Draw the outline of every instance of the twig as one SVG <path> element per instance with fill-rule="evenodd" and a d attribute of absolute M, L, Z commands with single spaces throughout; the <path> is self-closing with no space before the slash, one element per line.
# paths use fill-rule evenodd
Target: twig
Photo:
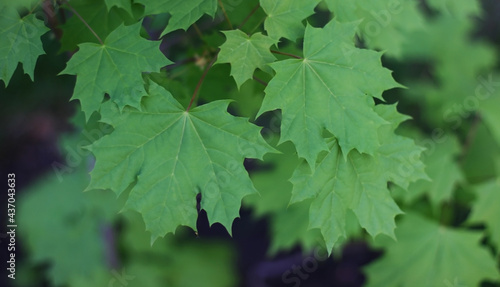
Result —
<path fill-rule="evenodd" d="M 283 55 L 291 57 L 298 59 L 302 59 L 302 57 L 292 54 L 278 51 L 274 50 L 271 50 L 272 53 Z"/>
<path fill-rule="evenodd" d="M 54 6 L 52 5 L 52 1 L 48 0 L 46 0 L 41 3 L 42 7 L 42 9 L 47 19 L 47 23 L 49 27 L 53 32 L 57 39 L 61 39 L 62 35 L 62 30 L 58 27 L 59 25 L 57 17 L 55 17 L 56 15 Z"/>
<path fill-rule="evenodd" d="M 233 30 L 234 29 L 232 24 L 226 12 L 224 5 L 221 0 L 218 1 L 220 7 L 221 7 L 223 13 L 225 18 L 228 23 L 231 30 Z"/>
<path fill-rule="evenodd" d="M 267 83 L 261 79 L 255 76 L 253 76 L 253 79 L 257 82 L 265 86 L 269 85 L 267 84 L 269 83 Z"/>
<path fill-rule="evenodd" d="M 40 5 L 42 1 L 45 1 L 43 0 L 39 0 L 30 10 L 28 14 L 28 15 L 33 13 L 36 8 Z"/>
<path fill-rule="evenodd" d="M 102 40 L 90 26 L 75 9 L 71 6 L 67 0 L 60 1 L 65 4 L 84 24 L 92 33 L 97 39 L 101 45 L 105 45 L 104 44 Z"/>
<path fill-rule="evenodd" d="M 196 23 L 194 23 L 193 26 L 196 32 L 200 38 L 201 39 L 203 39 L 203 35 L 201 31 Z"/>
<path fill-rule="evenodd" d="M 267 19 L 267 15 L 266 17 L 262 18 L 259 22 L 248 34 L 252 34 L 256 29 L 260 27 L 260 25 Z"/>
<path fill-rule="evenodd" d="M 237 28 L 237 29 L 241 29 L 246 23 L 255 12 L 260 8 L 260 4 L 257 4 L 256 6 L 246 17 L 240 24 Z"/>
<path fill-rule="evenodd" d="M 202 75 L 196 87 L 186 111 L 189 111 L 196 97 L 203 82 L 208 72 L 215 62 L 217 58 L 218 54 L 217 54 L 209 64 Z"/>

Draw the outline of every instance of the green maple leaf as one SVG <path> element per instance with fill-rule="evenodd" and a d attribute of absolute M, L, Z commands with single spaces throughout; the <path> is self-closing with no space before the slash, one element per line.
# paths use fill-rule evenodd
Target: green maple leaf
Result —
<path fill-rule="evenodd" d="M 407 214 L 399 224 L 396 233 L 398 241 L 387 240 L 382 246 L 386 247 L 386 252 L 382 258 L 369 265 L 367 269 L 368 277 L 368 286 L 406 287 L 429 286 L 454 286 L 446 284 L 453 282 L 458 282 L 464 286 L 478 286 L 481 280 L 488 279 L 497 280 L 499 276 L 495 261 L 487 250 L 479 246 L 483 233 L 446 227 L 412 214 Z"/>
<path fill-rule="evenodd" d="M 304 31 L 304 26 L 302 23 L 303 20 L 314 13 L 314 9 L 320 1 L 319 0 L 297 1 L 267 0 L 260 0 L 260 5 L 267 15 L 267 17 L 264 23 L 264 27 L 268 34 L 273 39 L 278 40 L 283 37 L 294 41 L 303 35 Z"/>
<path fill-rule="evenodd" d="M 88 189 L 112 189 L 119 195 L 131 184 L 137 180 L 128 197 L 126 207 L 142 213 L 148 230 L 152 232 L 152 240 L 174 231 L 180 224 L 196 229 L 196 195 L 201 192 L 201 208 L 206 209 L 210 223 L 221 222 L 230 232 L 232 221 L 238 216 L 242 198 L 256 191 L 243 165 L 244 158 L 261 158 L 265 153 L 273 150 L 260 135 L 258 126 L 250 125 L 246 119 L 233 117 L 226 112 L 229 101 L 216 101 L 193 109 L 188 112 L 165 90 L 154 83 L 150 84 L 150 95 L 144 100 L 140 112 L 128 107 L 121 116 L 117 107 L 109 102 L 102 107 L 103 121 L 109 122 L 115 129 L 111 134 L 97 141 L 90 147 L 96 158 L 96 165 L 91 174 L 92 179 Z"/>
<path fill-rule="evenodd" d="M 16 9 L 9 6 L 0 5 L 0 36 L 3 40 L 0 43 L 0 80 L 4 81 L 7 87 L 11 78 L 19 63 L 22 63 L 25 73 L 29 75 L 32 80 L 34 79 L 34 71 L 37 59 L 40 55 L 45 54 L 40 37 L 50 30 L 44 24 L 44 22 L 36 18 L 33 13 L 21 18 Z"/>
<path fill-rule="evenodd" d="M 276 60 L 276 59 L 270 51 L 270 47 L 276 42 L 268 37 L 258 32 L 250 37 L 240 30 L 233 30 L 231 31 L 222 31 L 228 40 L 219 48 L 221 49 L 218 56 L 217 63 L 231 63 L 231 74 L 234 78 L 237 84 L 238 88 L 246 81 L 252 78 L 254 71 L 258 68 L 268 73 L 272 73 L 272 69 L 266 65 Z"/>
<path fill-rule="evenodd" d="M 170 63 L 159 50 L 159 43 L 143 39 L 139 34 L 141 23 L 129 26 L 120 26 L 107 37 L 103 45 L 91 43 L 86 43 L 79 45 L 80 50 L 72 57 L 61 74 L 68 74 L 77 75 L 75 90 L 72 99 L 79 99 L 87 120 L 93 112 L 99 108 L 106 92 L 110 97 L 122 110 L 126 105 L 139 108 L 141 99 L 146 94 L 142 77 L 142 72 L 153 72 Z"/>
<path fill-rule="evenodd" d="M 319 228 L 325 240 L 328 250 L 332 249 L 338 239 L 347 237 L 346 226 L 347 220 L 346 215 L 349 211 L 353 211 L 361 226 L 367 230 L 370 235 L 375 236 L 380 233 L 394 236 L 393 231 L 395 227 L 394 217 L 401 212 L 391 196 L 387 187 L 387 182 L 392 181 L 406 188 L 411 182 L 427 178 L 420 157 L 423 149 L 415 145 L 413 140 L 394 134 L 396 127 L 408 118 L 398 113 L 395 106 L 378 105 L 376 111 L 388 124 L 379 128 L 379 135 L 382 144 L 374 155 L 361 154 L 356 151 L 351 151 L 345 160 L 341 150 L 336 140 L 329 140 L 329 150 L 318 163 L 313 173 L 307 165 L 297 169 L 290 181 L 294 184 L 292 194 L 291 203 L 298 202 L 312 197 L 309 228 Z"/>
<path fill-rule="evenodd" d="M 162 0 L 138 0 L 134 2 L 145 5 L 145 14 L 148 15 L 166 13 L 170 14 L 171 17 L 165 30 L 163 31 L 162 36 L 172 31 L 179 29 L 187 30 L 190 26 L 198 20 L 205 14 L 214 17 L 217 10 L 217 0 L 170 0 L 166 1 Z"/>
<path fill-rule="evenodd" d="M 280 143 L 289 140 L 295 144 L 299 156 L 305 158 L 312 166 L 315 162 L 318 154 L 327 148 L 322 136 L 324 129 L 332 133 L 337 139 L 345 157 L 354 148 L 363 153 L 373 154 L 379 145 L 377 130 L 385 121 L 373 110 L 374 104 L 371 97 L 382 99 L 381 95 L 384 90 L 399 86 L 393 79 L 390 71 L 382 67 L 380 60 L 381 53 L 354 48 L 353 38 L 358 24 L 354 23 L 342 24 L 332 20 L 323 28 L 306 27 L 304 45 L 304 59 L 292 59 L 272 63 L 271 67 L 276 71 L 276 75 L 269 83 L 265 91 L 266 95 L 258 115 L 276 109 L 281 109 L 283 114 Z"/>
<path fill-rule="evenodd" d="M 383 173 L 374 158 L 366 154 L 360 154 L 356 151 L 351 151 L 345 161 L 336 139 L 329 142 L 329 151 L 325 157 L 319 161 L 315 171 L 311 172 L 308 166 L 297 170 L 290 180 L 294 185 L 292 193 L 291 203 L 299 202 L 309 198 L 314 198 L 310 208 L 309 217 L 309 228 L 319 228 L 326 242 L 327 250 L 331 250 L 340 237 L 346 238 L 346 213 L 350 209 L 355 213 L 361 226 L 367 230 L 370 235 L 375 236 L 381 232 L 394 237 L 393 231 L 395 227 L 394 220 L 395 216 L 402 213 L 392 198 L 387 188 L 387 180 L 382 177 Z"/>
<path fill-rule="evenodd" d="M 491 236 L 491 240 L 497 247 L 497 252 L 500 247 L 500 226 L 498 223 L 498 218 L 500 218 L 500 209 L 497 207 L 500 203 L 500 179 L 496 179 L 479 185 L 475 188 L 478 199 L 473 203 L 472 212 L 468 220 L 469 223 L 485 223 L 488 231 Z"/>
<path fill-rule="evenodd" d="M 390 123 L 379 128 L 378 132 L 381 145 L 378 149 L 376 154 L 380 162 L 381 169 L 385 172 L 384 178 L 398 185 L 404 189 L 408 189 L 409 185 L 420 180 L 425 181 L 431 181 L 425 170 L 425 166 L 421 159 L 423 153 L 425 149 L 416 145 L 414 141 L 407 137 L 398 135 L 394 132 L 402 122 L 411 118 L 398 112 L 395 105 L 376 105 L 375 110 L 379 115 Z"/>
<path fill-rule="evenodd" d="M 365 41 L 368 47 L 386 51 L 389 56 L 401 57 L 402 53 L 402 46 L 409 40 L 407 34 L 424 29 L 424 19 L 423 14 L 418 10 L 419 1 L 411 0 L 394 1 L 378 0 L 355 0 L 351 1 L 333 0 L 326 0 L 329 9 L 334 12 L 336 19 L 342 22 L 347 22 L 361 20 L 359 27 L 359 34 Z"/>

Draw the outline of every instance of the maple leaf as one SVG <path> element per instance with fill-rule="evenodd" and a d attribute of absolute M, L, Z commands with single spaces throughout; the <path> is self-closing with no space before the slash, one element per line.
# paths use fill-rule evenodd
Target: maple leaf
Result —
<path fill-rule="evenodd" d="M 141 22 L 130 26 L 120 26 L 107 37 L 103 45 L 91 43 L 86 43 L 79 45 L 80 50 L 74 54 L 61 74 L 77 75 L 76 85 L 72 99 L 79 99 L 87 120 L 93 112 L 99 108 L 106 92 L 110 97 L 122 110 L 125 106 L 140 107 L 141 98 L 147 94 L 144 88 L 144 83 L 141 72 L 150 72 L 157 71 L 164 66 L 171 63 L 160 51 L 158 42 L 149 41 L 139 36 Z"/>
<path fill-rule="evenodd" d="M 349 153 L 347 160 L 344 159 L 337 141 L 333 139 L 329 143 L 329 152 L 318 164 L 315 171 L 311 172 L 307 166 L 297 170 L 290 180 L 294 185 L 292 193 L 291 204 L 310 198 L 314 198 L 310 208 L 309 218 L 309 228 L 319 228 L 326 242 L 327 250 L 331 250 L 340 237 L 346 237 L 345 225 L 347 209 L 353 210 L 356 215 L 361 226 L 365 228 L 371 236 L 375 236 L 380 233 L 384 233 L 394 237 L 393 232 L 395 227 L 394 218 L 397 214 L 402 213 L 390 195 L 387 189 L 387 181 L 381 176 L 382 172 L 379 168 L 375 159 L 369 155 L 353 151 Z"/>
<path fill-rule="evenodd" d="M 240 30 L 233 30 L 231 31 L 222 31 L 228 40 L 219 48 L 221 49 L 218 55 L 217 63 L 231 63 L 231 74 L 234 78 L 237 84 L 238 88 L 246 81 L 252 78 L 254 71 L 258 68 L 268 73 L 272 73 L 272 69 L 266 65 L 276 60 L 276 59 L 270 51 L 270 47 L 276 42 L 268 37 L 259 33 L 254 34 L 250 37 Z"/>
<path fill-rule="evenodd" d="M 466 221 L 470 223 L 485 223 L 488 231 L 491 236 L 492 241 L 497 247 L 497 251 L 500 247 L 500 227 L 498 223 L 498 218 L 500 218 L 500 210 L 498 206 L 500 202 L 500 179 L 496 179 L 479 185 L 475 187 L 475 191 L 478 197 L 472 206 L 472 212 L 470 216 Z"/>
<path fill-rule="evenodd" d="M 161 36 L 162 36 L 172 31 L 179 29 L 187 30 L 190 26 L 198 20 L 205 14 L 214 17 L 217 10 L 217 0 L 171 0 L 167 1 L 161 0 L 138 0 L 134 3 L 139 3 L 145 5 L 145 14 L 148 15 L 166 13 L 170 14 L 171 16 L 167 26 Z"/>
<path fill-rule="evenodd" d="M 404 189 L 408 189 L 409 185 L 420 180 L 427 183 L 431 180 L 425 170 L 425 165 L 421 158 L 425 149 L 415 144 L 414 140 L 410 138 L 396 134 L 395 131 L 402 122 L 411 118 L 398 112 L 395 105 L 377 105 L 374 110 L 383 118 L 390 123 L 389 124 L 381 126 L 378 131 L 380 142 L 381 144 L 376 153 L 381 167 L 385 174 L 384 178 L 398 185 Z"/>
<path fill-rule="evenodd" d="M 34 71 L 37 59 L 40 55 L 45 54 L 40 37 L 50 30 L 44 26 L 44 22 L 36 18 L 33 13 L 21 18 L 16 9 L 10 6 L 6 6 L 0 5 L 0 36 L 3 40 L 0 43 L 0 80 L 4 80 L 6 87 L 9 83 L 11 78 L 19 63 L 22 63 L 25 73 L 29 75 L 32 80 L 34 79 Z"/>
<path fill-rule="evenodd" d="M 314 13 L 314 9 L 321 0 L 297 1 L 265 0 L 260 0 L 260 5 L 267 15 L 267 17 L 264 23 L 264 27 L 268 34 L 273 39 L 278 40 L 283 37 L 294 41 L 303 35 L 304 31 L 304 26 L 301 21 Z"/>
<path fill-rule="evenodd" d="M 338 143 L 334 138 L 329 140 L 329 151 L 319 161 L 313 173 L 308 165 L 298 168 L 290 180 L 294 185 L 292 193 L 291 203 L 299 202 L 309 198 L 313 198 L 310 209 L 310 219 L 309 228 L 319 228 L 323 235 L 328 250 L 332 249 L 339 238 L 347 238 L 346 227 L 347 220 L 346 215 L 350 210 L 354 212 L 361 226 L 367 230 L 373 237 L 380 233 L 394 237 L 395 216 L 402 213 L 392 198 L 387 187 L 387 182 L 392 181 L 405 187 L 411 182 L 427 177 L 424 171 L 424 167 L 420 159 L 423 149 L 415 145 L 412 140 L 394 134 L 395 127 L 408 118 L 397 112 L 395 105 L 391 106 L 378 105 L 375 110 L 388 124 L 379 128 L 379 134 L 382 144 L 374 156 L 351 151 L 345 160 Z M 408 165 L 413 169 L 408 174 Z"/>
<path fill-rule="evenodd" d="M 156 84 L 150 83 L 150 95 L 143 100 L 141 111 L 128 108 L 121 114 L 113 103 L 108 102 L 102 107 L 103 120 L 113 126 L 115 130 L 110 134 L 95 142 L 90 148 L 96 157 L 96 163 L 88 189 L 112 189 L 119 195 L 131 184 L 137 180 L 128 197 L 126 207 L 142 213 L 148 230 L 152 232 L 152 240 L 174 231 L 178 225 L 187 225 L 196 230 L 196 195 L 201 192 L 201 208 L 205 209 L 211 223 L 221 222 L 230 233 L 232 221 L 238 216 L 242 198 L 256 191 L 243 165 L 244 158 L 261 158 L 265 153 L 273 150 L 260 135 L 258 127 L 250 124 L 243 118 L 236 118 L 227 113 L 228 101 L 215 101 L 186 112 L 171 94 Z"/>
<path fill-rule="evenodd" d="M 348 154 L 350 150 L 355 149 L 362 153 L 373 154 L 379 145 L 377 130 L 385 121 L 373 110 L 374 104 L 371 97 L 382 99 L 381 95 L 384 90 L 400 86 L 392 78 L 390 71 L 382 67 L 380 60 L 381 54 L 373 51 L 359 49 L 354 47 L 353 40 L 357 25 L 356 23 L 340 23 L 333 20 L 323 28 L 314 28 L 308 25 L 305 32 L 304 49 L 304 59 L 290 59 L 269 64 L 277 72 L 265 90 L 266 96 L 258 114 L 280 108 L 283 114 L 280 143 L 289 140 L 295 144 L 299 156 L 305 158 L 310 165 L 314 165 L 318 154 L 327 148 L 322 136 L 324 128 L 337 138 L 344 156 Z"/>
<path fill-rule="evenodd" d="M 443 226 L 414 214 L 410 213 L 403 217 L 396 230 L 397 242 L 387 239 L 381 245 L 387 250 L 382 258 L 369 265 L 366 269 L 368 274 L 368 286 L 406 287 L 423 286 L 445 286 L 446 282 L 454 281 L 467 286 L 477 286 L 484 279 L 497 280 L 499 276 L 495 261 L 487 250 L 479 246 L 482 234 L 478 232 L 452 228 Z"/>

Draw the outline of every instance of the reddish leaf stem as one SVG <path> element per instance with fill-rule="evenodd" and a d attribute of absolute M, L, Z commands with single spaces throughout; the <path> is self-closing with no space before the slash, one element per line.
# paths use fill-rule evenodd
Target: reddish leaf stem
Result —
<path fill-rule="evenodd" d="M 102 40 L 97 34 L 90 26 L 75 9 L 71 6 L 67 0 L 63 0 L 62 3 L 66 5 L 84 24 L 91 32 L 97 39 L 101 45 L 105 45 L 104 44 Z"/>
<path fill-rule="evenodd" d="M 217 59 L 218 53 L 209 64 L 202 75 L 196 87 L 186 111 L 189 111 L 195 99 L 204 80 L 205 79 L 208 72 L 211 68 Z"/>
<path fill-rule="evenodd" d="M 298 59 L 302 59 L 302 57 L 292 54 L 278 51 L 274 50 L 271 50 L 272 53 L 283 55 L 291 57 Z"/>
<path fill-rule="evenodd" d="M 267 83 L 261 79 L 255 76 L 253 76 L 253 79 L 257 82 L 265 86 L 269 85 L 267 84 L 269 83 Z"/>
<path fill-rule="evenodd" d="M 238 29 L 239 29 L 245 25 L 246 23 L 255 12 L 260 8 L 260 4 L 257 4 L 253 9 L 240 24 L 237 28 Z"/>
<path fill-rule="evenodd" d="M 232 24 L 226 12 L 224 5 L 221 0 L 218 1 L 220 7 L 221 7 L 223 13 L 226 20 L 229 25 L 230 29 L 232 30 L 234 29 Z"/>

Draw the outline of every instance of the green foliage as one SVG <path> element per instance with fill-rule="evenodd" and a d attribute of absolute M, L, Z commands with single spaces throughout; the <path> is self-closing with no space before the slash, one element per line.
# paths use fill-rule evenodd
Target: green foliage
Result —
<path fill-rule="evenodd" d="M 361 153 L 373 154 L 379 145 L 377 129 L 386 122 L 373 110 L 374 104 L 371 97 L 381 98 L 382 91 L 399 86 L 391 77 L 391 72 L 380 65 L 380 53 L 355 48 L 353 42 L 356 23 L 342 24 L 332 21 L 323 28 L 314 28 L 310 26 L 306 27 L 304 42 L 304 59 L 283 60 L 270 65 L 277 72 L 266 88 L 266 96 L 258 114 L 280 108 L 283 114 L 280 143 L 290 140 L 295 144 L 299 156 L 305 158 L 310 165 L 314 164 L 319 153 L 323 150 L 327 150 L 327 145 L 323 139 L 323 128 L 336 136 L 345 158 L 350 151 L 355 149 Z"/>
<path fill-rule="evenodd" d="M 88 24 L 101 39 L 106 39 L 110 33 L 116 29 L 121 24 L 125 21 L 130 24 L 131 20 L 127 15 L 123 15 L 118 9 L 107 6 L 107 4 L 100 0 L 78 0 L 74 1 L 71 1 L 71 5 Z M 79 44 L 86 43 L 94 43 L 99 44 L 98 40 L 93 34 L 81 21 L 78 17 L 72 17 L 60 26 L 63 32 L 60 42 L 61 42 L 61 50 L 66 51 L 72 51 L 77 49 Z M 66 6 L 61 7 L 69 12 L 72 11 Z"/>
<path fill-rule="evenodd" d="M 153 72 L 170 63 L 159 50 L 157 44 L 143 38 L 139 35 L 140 23 L 130 26 L 120 26 L 110 34 L 102 45 L 87 43 L 81 44 L 77 53 L 72 57 L 67 66 L 61 73 L 66 74 L 78 75 L 73 98 L 79 100 L 88 120 L 93 112 L 98 110 L 106 92 L 121 110 L 126 106 L 139 108 L 142 97 L 146 95 L 141 72 Z"/>
<path fill-rule="evenodd" d="M 412 181 L 426 177 L 420 162 L 414 162 L 418 169 L 407 178 L 399 169 L 408 155 L 415 152 L 418 158 L 421 149 L 415 146 L 412 141 L 403 139 L 392 139 L 389 144 L 383 146 L 374 157 L 356 152 L 350 152 L 345 161 L 337 140 L 330 140 L 328 153 L 319 161 L 315 171 L 311 172 L 306 166 L 303 170 L 298 169 L 290 180 L 294 185 L 291 202 L 298 202 L 308 198 L 314 197 L 310 211 L 310 228 L 318 228 L 322 231 L 328 250 L 332 249 L 337 240 L 342 237 L 346 238 L 346 214 L 348 210 L 353 211 L 362 227 L 372 236 L 383 233 L 394 237 L 394 217 L 402 213 L 391 197 L 386 183 L 391 180 L 406 187 Z M 387 121 L 399 116 L 394 107 L 382 107 L 379 114 Z M 382 131 L 381 136 L 382 140 L 390 139 L 395 136 L 393 132 L 395 126 L 392 125 L 392 132 Z M 398 120 L 395 125 L 399 124 Z"/>
<path fill-rule="evenodd" d="M 388 240 L 380 244 L 388 250 L 381 260 L 368 267 L 368 286 L 447 286 L 477 286 L 482 279 L 498 280 L 499 276 L 495 261 L 486 249 L 480 247 L 479 242 L 482 236 L 480 232 L 470 231 L 445 227 L 414 214 L 406 214 L 396 231 L 398 242 Z"/>
<path fill-rule="evenodd" d="M 458 19 L 463 20 L 470 16 L 479 16 L 481 13 L 481 9 L 479 1 L 456 0 L 458 1 L 440 0 L 427 0 L 430 7 L 435 9 L 448 16 L 451 16 Z"/>
<path fill-rule="evenodd" d="M 45 66 L 53 65 L 40 55 L 59 50 L 66 67 L 51 66 L 52 70 L 77 78 L 72 98 L 80 103 L 79 120 L 74 121 L 82 135 L 93 134 L 92 138 L 68 143 L 77 147 L 78 160 L 90 166 L 69 163 L 26 191 L 19 205 L 20 236 L 26 246 L 29 260 L 22 269 L 48 263 L 47 278 L 55 285 L 82 286 L 111 286 L 118 272 L 130 273 L 126 286 L 238 286 L 234 256 L 228 243 L 212 242 L 197 234 L 198 214 L 204 209 L 210 225 L 220 223 L 229 233 L 243 203 L 256 218 L 266 218 L 270 235 L 269 256 L 301 246 L 304 252 L 325 247 L 330 255 L 352 239 L 373 240 L 385 253 L 366 268 L 369 286 L 477 286 L 484 281 L 499 282 L 498 252 L 500 248 L 499 211 L 500 140 L 498 50 L 475 34 L 477 19 L 483 14 L 479 0 L 416 0 L 291 1 L 271 0 L 226 1 L 210 0 L 119 0 L 21 1 L 0 1 L 0 75 L 2 95 L 14 95 L 13 90 L 24 85 L 29 78 L 44 82 Z M 103 236 L 103 226 L 116 235 L 116 247 Z M 37 280 L 25 279 L 27 287 L 37 285 Z M 118 263 L 111 261 L 108 252 L 114 253 Z M 87 156 L 93 153 L 95 164 Z"/>
<path fill-rule="evenodd" d="M 130 15 L 134 15 L 133 14 L 131 7 L 131 3 L 132 4 L 130 0 L 105 0 L 106 7 L 110 10 L 114 7 L 117 7 L 122 9 L 129 13 Z"/>
<path fill-rule="evenodd" d="M 95 192 L 87 193 L 82 192 L 88 184 L 89 178 L 87 171 L 83 167 L 74 172 L 59 179 L 55 176 L 48 177 L 27 191 L 27 196 L 21 200 L 18 219 L 21 233 L 25 239 L 30 252 L 33 263 L 41 263 L 50 262 L 49 277 L 56 286 L 66 283 L 73 284 L 87 278 L 96 276 L 105 269 L 105 253 L 104 230 L 105 226 L 110 226 L 118 210 L 112 193 Z"/>
<path fill-rule="evenodd" d="M 293 185 L 287 180 L 290 178 L 300 162 L 291 143 L 287 142 L 279 146 L 279 150 L 282 154 L 269 154 L 264 157 L 265 162 L 273 166 L 272 171 L 258 171 L 251 174 L 252 181 L 259 193 L 250 195 L 244 198 L 245 205 L 250 206 L 254 209 L 257 217 L 269 216 L 272 239 L 269 253 L 274 254 L 280 251 L 288 249 L 298 244 L 302 245 L 305 251 L 309 251 L 319 245 L 324 246 L 321 236 L 317 230 L 309 230 L 309 220 L 308 215 L 309 211 L 310 201 L 305 201 L 294 204 L 289 204 L 292 193 Z M 273 139 L 272 142 L 277 142 L 277 139 Z"/>
<path fill-rule="evenodd" d="M 233 250 L 225 243 L 214 241 L 203 242 L 191 241 L 182 241 L 179 235 L 175 238 L 170 236 L 157 240 L 151 247 L 149 234 L 143 233 L 144 225 L 137 213 L 124 213 L 124 219 L 126 227 L 120 239 L 120 243 L 130 253 L 124 269 L 126 273 L 134 276 L 127 286 L 136 287 L 145 286 L 158 287 L 165 286 L 165 282 L 169 286 L 184 287 L 195 286 L 210 287 L 229 287 L 237 285 L 237 280 L 235 273 Z"/>
<path fill-rule="evenodd" d="M 114 127 L 114 131 L 93 144 L 91 149 L 97 160 L 88 189 L 111 189 L 119 195 L 131 184 L 137 180 L 130 193 L 126 206 L 142 213 L 148 230 L 152 233 L 152 241 L 169 232 L 174 232 L 177 226 L 186 225 L 196 229 L 196 194 L 201 193 L 201 207 L 206 210 L 211 223 L 220 222 L 231 232 L 232 221 L 238 216 L 241 200 L 245 195 L 256 192 L 242 164 L 245 157 L 250 158 L 260 158 L 272 149 L 260 136 L 258 127 L 250 124 L 245 119 L 233 117 L 226 112 L 228 101 L 216 101 L 193 109 L 188 112 L 164 89 L 152 82 L 149 92 L 149 96 L 142 102 L 141 111 L 127 109 L 121 115 L 117 106 L 109 102 L 101 108 L 102 120 Z"/>
<path fill-rule="evenodd" d="M 456 138 L 450 137 L 442 139 L 444 140 L 432 150 L 427 150 L 424 154 L 423 161 L 426 167 L 425 171 L 431 180 L 420 180 L 411 184 L 408 188 L 409 192 L 403 191 L 400 195 L 404 197 L 405 201 L 409 202 L 425 194 L 429 197 L 431 203 L 437 206 L 443 202 L 451 199 L 453 192 L 458 184 L 464 181 L 462 172 L 456 158 L 459 154 L 460 148 L 459 144 Z"/>
<path fill-rule="evenodd" d="M 500 249 L 500 227 L 496 219 L 499 219 L 500 213 L 497 203 L 499 202 L 500 193 L 498 192 L 500 185 L 500 180 L 496 179 L 482 184 L 476 187 L 477 199 L 472 208 L 472 213 L 468 219 L 469 223 L 485 223 L 486 225 L 492 241 L 495 245 L 498 253 Z"/>
<path fill-rule="evenodd" d="M 220 47 L 221 49 L 218 56 L 217 63 L 230 63 L 232 67 L 231 74 L 234 78 L 238 87 L 238 88 L 246 81 L 252 78 L 254 70 L 258 68 L 269 73 L 273 72 L 268 65 L 276 59 L 268 49 L 276 42 L 274 40 L 260 33 L 255 34 L 250 37 L 238 29 L 233 31 L 222 31 L 228 40 Z"/>
<path fill-rule="evenodd" d="M 171 15 L 167 26 L 162 35 L 163 35 L 175 30 L 182 29 L 187 30 L 188 28 L 205 14 L 209 15 L 213 17 L 217 9 L 217 0 L 191 0 L 193 1 L 177 0 L 166 1 L 160 0 L 139 0 L 135 2 L 145 5 L 145 15 L 167 13 Z"/>
<path fill-rule="evenodd" d="M 402 52 L 402 45 L 409 40 L 406 34 L 423 29 L 423 16 L 418 9 L 418 1 L 414 0 L 389 1 L 383 0 L 356 0 L 352 1 L 332 0 L 326 0 L 328 7 L 334 14 L 337 20 L 344 22 L 362 20 L 359 26 L 359 34 L 370 48 L 385 50 L 390 56 L 400 57 Z"/>
<path fill-rule="evenodd" d="M 478 87 L 476 87 L 476 93 L 477 97 L 482 99 L 478 109 L 485 123 L 489 129 L 497 145 L 500 145 L 500 127 L 498 124 L 500 120 L 500 115 L 497 108 L 500 106 L 500 93 L 495 91 L 494 87 L 500 78 L 498 75 L 491 75 L 486 78 L 481 78 L 481 85 Z"/>
<path fill-rule="evenodd" d="M 24 72 L 29 75 L 32 80 L 34 79 L 34 71 L 37 59 L 41 55 L 45 53 L 42 46 L 41 36 L 46 33 L 49 29 L 44 26 L 43 22 L 38 19 L 32 14 L 21 18 L 16 9 L 10 6 L 4 6 L 3 3 L 0 3 L 0 30 L 0 37 L 3 39 L 0 44 L 0 80 L 4 81 L 5 85 L 8 85 L 11 78 L 19 63 L 22 63 Z"/>
<path fill-rule="evenodd" d="M 30 252 L 31 264 L 43 263 L 49 265 L 49 277 L 55 286 L 112 286 L 119 283 L 132 287 L 147 286 L 156 287 L 165 286 L 166 281 L 170 286 L 189 287 L 194 282 L 199 286 L 209 287 L 234 286 L 237 281 L 234 275 L 234 260 L 231 248 L 218 242 L 204 242 L 200 244 L 185 242 L 170 237 L 159 240 L 151 246 L 150 237 L 144 230 L 144 226 L 138 214 L 128 213 L 117 214 L 119 207 L 111 192 L 94 191 L 82 192 L 88 184 L 90 179 L 83 165 L 74 172 L 59 178 L 53 174 L 43 179 L 30 190 L 25 191 L 30 195 L 20 198 L 19 221 L 21 234 Z M 123 220 L 124 230 L 117 234 L 117 243 L 126 247 L 126 254 L 122 255 L 123 265 L 120 270 L 114 269 L 112 261 L 121 258 L 112 258 L 114 239 L 112 225 L 117 220 Z M 28 286 L 35 286 L 36 282 L 28 282 Z"/>
<path fill-rule="evenodd" d="M 303 35 L 304 31 L 304 25 L 302 24 L 302 20 L 313 14 L 315 6 L 319 3 L 319 0 L 301 1 L 291 1 L 269 0 L 260 0 L 260 4 L 267 15 L 266 19 L 264 23 L 264 27 L 268 34 L 273 39 L 278 40 L 281 38 L 286 38 L 294 41 Z"/>

